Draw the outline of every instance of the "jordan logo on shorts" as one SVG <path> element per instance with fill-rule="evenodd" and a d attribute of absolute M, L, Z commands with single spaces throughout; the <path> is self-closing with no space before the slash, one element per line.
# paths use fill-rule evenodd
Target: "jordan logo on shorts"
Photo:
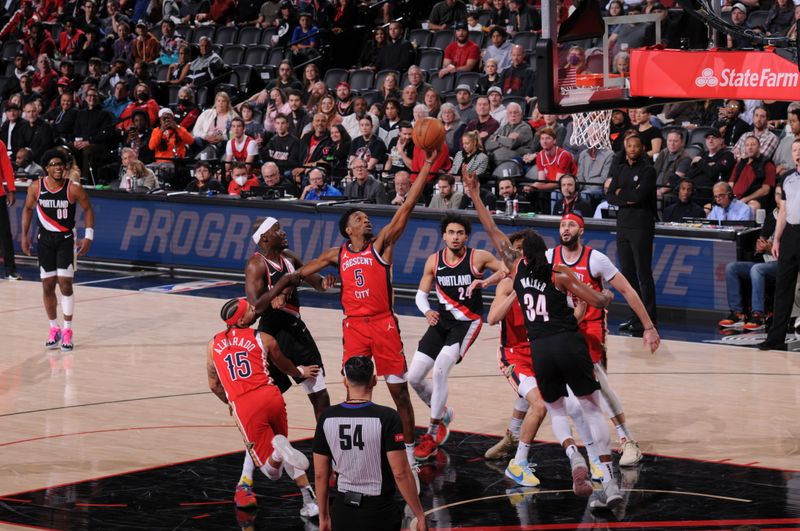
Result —
<path fill-rule="evenodd" d="M 387 325 L 387 331 L 395 328 L 394 327 L 391 323 Z"/>

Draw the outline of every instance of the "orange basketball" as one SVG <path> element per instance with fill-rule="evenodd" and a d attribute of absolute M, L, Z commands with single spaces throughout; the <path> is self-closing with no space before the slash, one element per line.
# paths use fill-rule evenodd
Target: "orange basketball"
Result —
<path fill-rule="evenodd" d="M 415 145 L 424 151 L 440 150 L 445 138 L 445 132 L 444 127 L 441 121 L 435 118 L 427 117 L 417 121 L 414 127 L 412 137 Z"/>

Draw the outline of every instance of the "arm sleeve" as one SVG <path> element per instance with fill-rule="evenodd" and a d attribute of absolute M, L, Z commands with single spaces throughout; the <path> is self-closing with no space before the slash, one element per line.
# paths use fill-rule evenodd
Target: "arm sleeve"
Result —
<path fill-rule="evenodd" d="M 318 421 L 312 445 L 312 451 L 321 455 L 332 456 L 331 450 L 325 435 L 324 426 L 326 419 L 324 415 Z"/>
<path fill-rule="evenodd" d="M 606 255 L 598 251 L 593 250 L 590 256 L 589 265 L 592 275 L 601 277 L 605 282 L 609 281 L 616 276 L 620 272 L 617 268 Z"/>

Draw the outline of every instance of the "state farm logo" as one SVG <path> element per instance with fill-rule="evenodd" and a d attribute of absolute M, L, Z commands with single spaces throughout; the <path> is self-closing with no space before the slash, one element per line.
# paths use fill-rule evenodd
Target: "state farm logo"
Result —
<path fill-rule="evenodd" d="M 797 88 L 800 77 L 799 72 L 787 72 L 775 71 L 769 68 L 737 70 L 736 68 L 725 68 L 721 70 L 718 77 L 712 68 L 704 68 L 695 80 L 696 87 L 721 88 L 726 87 L 743 88 Z"/>
<path fill-rule="evenodd" d="M 699 77 L 696 78 L 695 82 L 696 86 L 701 87 L 716 87 L 719 83 L 718 79 L 711 68 L 704 68 Z"/>

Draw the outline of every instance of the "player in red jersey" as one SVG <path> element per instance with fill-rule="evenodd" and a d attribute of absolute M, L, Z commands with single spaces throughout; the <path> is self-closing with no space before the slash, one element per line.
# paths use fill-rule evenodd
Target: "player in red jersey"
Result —
<path fill-rule="evenodd" d="M 43 301 L 51 328 L 44 347 L 51 350 L 60 348 L 62 352 L 71 352 L 73 348 L 72 320 L 74 312 L 73 286 L 75 249 L 80 257 L 89 251 L 94 235 L 94 212 L 87 193 L 80 184 L 66 179 L 66 167 L 67 157 L 60 149 L 51 149 L 44 154 L 42 161 L 47 175 L 29 186 L 22 216 L 21 246 L 24 253 L 30 257 L 32 247 L 28 236 L 35 208 L 39 224 L 37 252 L 43 291 Z M 85 226 L 84 239 L 77 242 L 74 232 L 76 215 L 76 202 L 83 209 Z M 56 283 L 61 293 L 61 303 L 64 323 L 63 329 L 58 325 Z"/>
<path fill-rule="evenodd" d="M 572 270 L 577 277 L 596 291 L 602 291 L 605 281 L 621 293 L 630 307 L 643 324 L 644 328 L 643 340 L 653 353 L 658 347 L 661 340 L 638 294 L 607 256 L 596 250 L 582 244 L 581 238 L 584 231 L 584 220 L 579 214 L 571 213 L 563 216 L 560 223 L 560 244 L 553 249 L 547 251 L 547 258 L 553 265 L 564 264 Z M 642 458 L 642 454 L 627 425 L 621 402 L 611 387 L 605 369 L 607 362 L 606 356 L 607 312 L 605 308 L 584 307 L 585 311 L 579 322 L 579 330 L 586 340 L 590 355 L 595 368 L 595 374 L 601 386 L 601 406 L 614 424 L 621 443 L 622 453 L 619 464 L 623 466 L 635 466 Z"/>
<path fill-rule="evenodd" d="M 258 310 L 268 305 L 269 298 L 263 297 L 254 307 L 245 298 L 228 300 L 220 311 L 228 329 L 215 335 L 207 347 L 207 373 L 210 390 L 223 402 L 228 405 L 245 442 L 245 446 L 254 462 L 267 477 L 274 481 L 279 479 L 284 469 L 300 488 L 303 498 L 300 516 L 311 517 L 319 513 L 313 491 L 305 473 L 309 464 L 308 459 L 300 452 L 292 447 L 286 438 L 289 429 L 285 403 L 281 393 L 270 377 L 270 365 L 273 364 L 287 374 L 300 378 L 317 376 L 320 366 L 296 366 L 283 355 L 275 339 L 268 334 L 249 328 L 256 320 Z M 237 493 L 237 506 L 241 508 L 256 506 L 256 496 L 251 492 Z M 279 290 L 288 285 L 288 278 L 279 284 Z"/>
<path fill-rule="evenodd" d="M 356 208 L 348 209 L 341 217 L 339 223 L 340 232 L 347 241 L 340 247 L 330 248 L 297 271 L 304 278 L 330 266 L 338 267 L 342 285 L 341 302 L 345 318 L 343 322 L 343 362 L 354 356 L 369 356 L 374 358 L 377 376 L 384 376 L 402 421 L 408 461 L 414 465 L 414 413 L 407 386 L 407 367 L 397 320 L 393 311 L 393 291 L 391 283 L 391 266 L 394 247 L 406 228 L 410 215 L 424 188 L 431 165 L 436 158 L 437 151 L 426 153 L 426 159 L 418 178 L 411 187 L 406 201 L 399 207 L 389 224 L 374 235 L 368 214 Z"/>

